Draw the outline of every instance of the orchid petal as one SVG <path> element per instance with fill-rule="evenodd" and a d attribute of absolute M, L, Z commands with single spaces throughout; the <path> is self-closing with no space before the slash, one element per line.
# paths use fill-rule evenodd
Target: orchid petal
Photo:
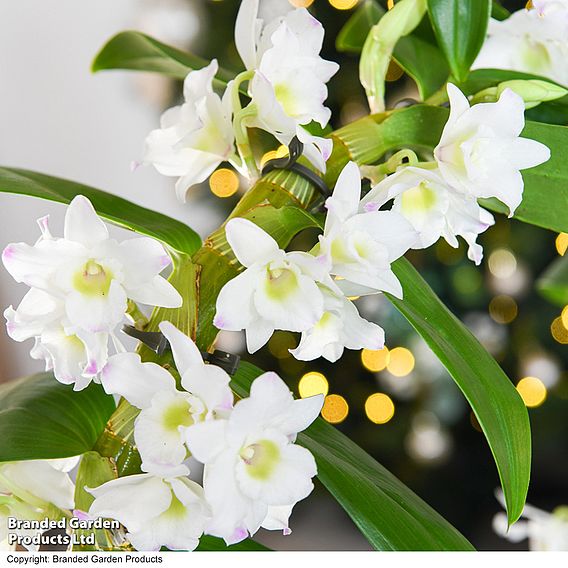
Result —
<path fill-rule="evenodd" d="M 151 404 L 153 398 L 158 392 L 175 392 L 175 381 L 172 375 L 161 366 L 150 362 L 142 363 L 139 355 L 132 353 L 121 353 L 111 357 L 102 372 L 101 381 L 103 387 L 108 394 L 117 394 L 125 398 L 133 405 L 140 409 L 148 408 Z"/>
<path fill-rule="evenodd" d="M 78 194 L 71 202 L 68 207 L 65 217 L 64 238 L 81 244 L 87 247 L 91 247 L 109 238 L 108 231 L 105 224 L 97 215 L 91 202 L 84 196 Z"/>

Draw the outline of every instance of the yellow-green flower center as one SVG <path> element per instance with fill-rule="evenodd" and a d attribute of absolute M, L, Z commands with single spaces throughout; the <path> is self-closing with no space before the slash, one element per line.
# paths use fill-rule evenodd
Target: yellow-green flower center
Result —
<path fill-rule="evenodd" d="M 296 113 L 296 102 L 293 91 L 289 87 L 286 83 L 279 83 L 274 86 L 275 97 L 282 107 L 286 114 L 293 117 Z"/>
<path fill-rule="evenodd" d="M 246 465 L 246 470 L 249 475 L 255 479 L 266 480 L 271 476 L 280 460 L 280 450 L 276 444 L 269 440 L 262 440 L 242 448 L 240 452 L 240 457 Z"/>
<path fill-rule="evenodd" d="M 169 507 L 162 515 L 167 517 L 171 519 L 176 519 L 178 520 L 182 518 L 186 515 L 186 508 L 172 491 L 172 499 Z"/>
<path fill-rule="evenodd" d="M 111 272 L 105 269 L 102 265 L 97 263 L 94 259 L 89 259 L 81 269 L 75 273 L 73 280 L 73 287 L 82 294 L 89 296 L 107 296 L 113 276 Z"/>
<path fill-rule="evenodd" d="M 280 301 L 286 298 L 296 290 L 298 286 L 298 282 L 297 275 L 292 270 L 285 268 L 277 268 L 267 271 L 266 286 L 266 294 L 271 298 L 275 300 Z"/>
<path fill-rule="evenodd" d="M 165 411 L 162 418 L 164 427 L 168 430 L 177 431 L 180 426 L 189 427 L 195 422 L 191 413 L 191 406 L 188 400 L 180 398 L 172 402 Z"/>
<path fill-rule="evenodd" d="M 560 506 L 556 507 L 553 511 L 553 516 L 558 519 L 564 522 L 568 523 L 568 506 L 563 505 L 565 506 Z"/>
<path fill-rule="evenodd" d="M 424 213 L 431 209 L 436 204 L 436 196 L 435 191 L 430 188 L 428 183 L 423 181 L 415 187 L 404 192 L 401 197 L 401 208 L 403 212 L 410 215 Z"/>

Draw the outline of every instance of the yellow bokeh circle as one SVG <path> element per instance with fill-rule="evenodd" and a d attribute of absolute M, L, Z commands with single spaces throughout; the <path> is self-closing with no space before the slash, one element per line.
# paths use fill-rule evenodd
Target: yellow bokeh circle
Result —
<path fill-rule="evenodd" d="M 371 372 L 379 372 L 385 369 L 389 361 L 389 350 L 386 346 L 382 349 L 378 350 L 363 349 L 361 353 L 361 360 L 364 367 Z"/>
<path fill-rule="evenodd" d="M 369 420 L 377 424 L 384 424 L 391 420 L 394 415 L 395 410 L 395 406 L 391 398 L 387 395 L 383 393 L 374 393 L 368 397 L 365 403 L 365 412 Z"/>
<path fill-rule="evenodd" d="M 327 395 L 329 388 L 328 382 L 325 376 L 321 373 L 313 371 L 303 375 L 299 382 L 298 387 L 299 393 L 302 398 L 306 398 L 320 394 Z"/>
<path fill-rule="evenodd" d="M 401 377 L 408 375 L 414 369 L 415 361 L 414 357 L 411 351 L 403 347 L 398 347 L 391 350 L 389 354 L 389 359 L 387 365 L 387 370 L 392 374 L 396 376 Z"/>
<path fill-rule="evenodd" d="M 525 377 L 519 381 L 516 387 L 524 402 L 527 407 L 539 407 L 546 399 L 547 395 L 547 391 L 546 387 L 541 380 L 535 377 Z"/>
<path fill-rule="evenodd" d="M 326 396 L 321 413 L 323 418 L 327 421 L 333 424 L 341 423 L 347 416 L 349 412 L 349 407 L 347 401 L 340 395 L 333 394 Z"/>
<path fill-rule="evenodd" d="M 237 174 L 233 170 L 226 168 L 220 168 L 212 174 L 209 180 L 209 185 L 212 193 L 218 197 L 225 198 L 233 195 L 239 190 L 239 179 Z"/>

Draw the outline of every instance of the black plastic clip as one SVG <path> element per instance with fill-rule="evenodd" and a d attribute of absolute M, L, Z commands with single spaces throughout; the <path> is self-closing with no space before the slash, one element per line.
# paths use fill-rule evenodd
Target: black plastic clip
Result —
<path fill-rule="evenodd" d="M 324 198 L 331 196 L 331 191 L 323 179 L 314 172 L 301 164 L 297 163 L 302 154 L 304 146 L 302 142 L 294 135 L 288 147 L 289 155 L 285 157 L 272 159 L 267 162 L 262 169 L 261 174 L 264 175 L 276 169 L 281 169 L 293 171 L 314 185 Z"/>
<path fill-rule="evenodd" d="M 160 332 L 152 332 L 142 331 L 130 325 L 124 325 L 122 328 L 123 333 L 136 339 L 148 347 L 157 354 L 161 356 L 169 348 L 169 343 L 164 335 Z"/>
<path fill-rule="evenodd" d="M 158 355 L 163 355 L 169 347 L 169 343 L 165 336 L 160 332 L 148 332 L 139 330 L 130 325 L 123 325 L 122 332 L 138 340 L 148 347 Z M 204 361 L 220 367 L 230 375 L 234 375 L 238 368 L 240 361 L 240 356 L 219 350 L 216 350 L 212 353 L 200 351 Z"/>

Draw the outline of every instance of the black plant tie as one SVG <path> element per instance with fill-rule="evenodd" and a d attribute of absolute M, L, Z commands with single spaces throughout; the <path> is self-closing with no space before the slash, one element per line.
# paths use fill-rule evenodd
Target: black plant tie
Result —
<path fill-rule="evenodd" d="M 314 185 L 323 197 L 326 198 L 330 196 L 331 192 L 325 181 L 314 172 L 308 168 L 297 162 L 303 152 L 304 144 L 294 135 L 288 147 L 289 155 L 285 157 L 272 159 L 266 162 L 261 172 L 263 176 L 276 169 L 280 169 L 292 171 L 296 173 Z"/>
<path fill-rule="evenodd" d="M 122 332 L 138 340 L 148 347 L 157 354 L 162 356 L 169 347 L 169 343 L 165 336 L 160 332 L 148 332 L 139 330 L 130 325 L 123 325 Z M 216 350 L 212 353 L 200 351 L 204 361 L 217 366 L 223 369 L 230 375 L 234 375 L 238 368 L 240 360 L 240 356 L 229 353 L 220 350 Z"/>

